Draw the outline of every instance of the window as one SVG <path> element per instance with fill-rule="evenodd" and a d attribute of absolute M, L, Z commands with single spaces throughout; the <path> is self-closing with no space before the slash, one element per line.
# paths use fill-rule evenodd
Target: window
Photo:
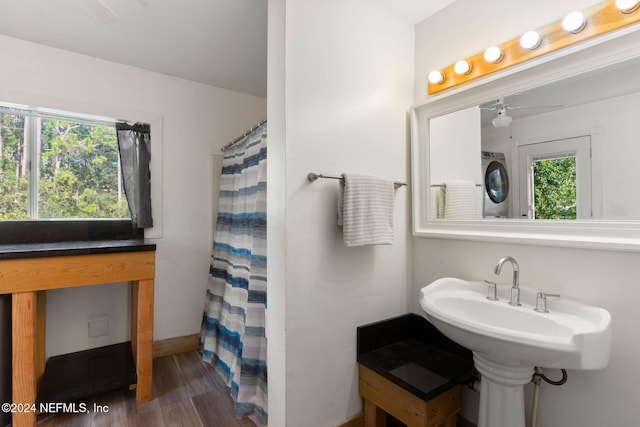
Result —
<path fill-rule="evenodd" d="M 0 106 L 0 220 L 22 219 L 129 218 L 129 213 L 122 185 L 115 125 L 107 121 L 81 115 L 71 115 L 39 109 L 18 108 L 11 106 Z"/>
<path fill-rule="evenodd" d="M 520 205 L 522 212 L 522 216 L 532 219 L 565 220 L 586 219 L 592 217 L 591 198 L 591 144 L 589 135 L 519 146 L 518 151 L 519 155 L 520 183 Z"/>
<path fill-rule="evenodd" d="M 532 182 L 533 190 L 533 210 L 535 219 L 577 219 L 576 202 L 576 157 L 572 155 L 561 157 L 533 160 Z"/>

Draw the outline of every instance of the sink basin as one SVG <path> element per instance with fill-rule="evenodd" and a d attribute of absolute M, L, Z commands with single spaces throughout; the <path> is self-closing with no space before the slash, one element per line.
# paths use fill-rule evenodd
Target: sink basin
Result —
<path fill-rule="evenodd" d="M 499 301 L 487 300 L 487 284 L 483 282 L 467 281 L 454 278 L 442 278 L 421 289 L 420 303 L 428 318 L 439 330 L 456 342 L 495 361 L 512 366 L 534 366 L 573 369 L 601 369 L 607 366 L 611 349 L 611 317 L 606 310 L 563 298 L 548 298 L 549 313 L 534 312 L 536 290 L 521 286 L 521 306 L 517 307 L 508 304 L 510 286 L 499 288 Z"/>
<path fill-rule="evenodd" d="M 562 298 L 547 298 L 549 313 L 534 312 L 537 291 L 520 285 L 520 296 L 521 306 L 510 306 L 510 285 L 498 289 L 499 302 L 486 299 L 488 287 L 486 283 L 449 278 L 442 278 L 421 289 L 420 305 L 433 325 L 452 340 L 473 351 L 475 365 L 481 376 L 478 427 L 525 427 L 524 385 L 530 382 L 536 366 L 541 367 L 589 370 L 607 367 L 611 350 L 611 316 L 606 310 Z"/>

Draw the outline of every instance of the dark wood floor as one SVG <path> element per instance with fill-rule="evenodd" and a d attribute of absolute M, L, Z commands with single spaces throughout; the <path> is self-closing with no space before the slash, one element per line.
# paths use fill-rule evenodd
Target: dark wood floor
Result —
<path fill-rule="evenodd" d="M 200 354 L 196 351 L 154 359 L 153 391 L 154 399 L 141 405 L 137 405 L 135 399 L 135 391 L 114 391 L 85 401 L 90 412 L 79 414 L 62 414 L 38 418 L 38 426 L 48 427 L 59 426 L 113 427 L 136 426 L 171 427 L 175 426 L 194 427 L 256 427 L 252 421 L 245 419 L 237 420 L 234 415 L 234 406 L 227 387 L 210 365 L 201 361 Z M 105 413 L 93 412 L 94 404 L 108 407 L 109 411 Z"/>

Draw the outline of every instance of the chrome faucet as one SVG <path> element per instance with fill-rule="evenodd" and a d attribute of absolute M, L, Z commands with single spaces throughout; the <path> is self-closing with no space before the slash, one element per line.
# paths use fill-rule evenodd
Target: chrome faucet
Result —
<path fill-rule="evenodd" d="M 514 258 L 509 256 L 505 256 L 498 261 L 495 268 L 495 274 L 499 275 L 503 264 L 508 261 L 512 264 L 513 272 L 513 282 L 511 292 L 511 299 L 509 303 L 511 305 L 517 306 L 521 306 L 520 300 L 519 277 L 519 267 L 517 262 Z"/>

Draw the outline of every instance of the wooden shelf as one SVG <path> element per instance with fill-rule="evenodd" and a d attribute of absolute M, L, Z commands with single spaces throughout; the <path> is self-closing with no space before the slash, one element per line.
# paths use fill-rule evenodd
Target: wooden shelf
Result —
<path fill-rule="evenodd" d="M 425 401 L 359 363 L 359 392 L 364 401 L 364 424 L 368 427 L 387 427 L 387 414 L 410 427 L 455 427 L 457 415 L 461 407 L 461 386 L 457 385 L 429 400 Z"/>
<path fill-rule="evenodd" d="M 45 290 L 121 282 L 131 282 L 131 342 L 129 346 L 134 362 L 136 379 L 136 400 L 138 404 L 152 400 L 154 289 L 155 263 L 155 245 L 141 241 L 127 243 L 119 242 L 104 245 L 93 242 L 80 242 L 81 248 L 70 248 L 68 244 L 63 251 L 54 250 L 49 246 L 34 249 L 29 245 L 0 245 L 0 294 L 12 294 L 12 399 L 14 403 L 31 404 L 36 403 L 37 387 L 44 370 L 45 325 L 46 313 Z M 36 427 L 36 417 L 34 411 L 12 413 L 12 426 L 17 427 Z M 59 379 L 69 389 L 69 377 Z"/>
<path fill-rule="evenodd" d="M 122 343 L 73 353 L 51 357 L 47 362 L 38 392 L 36 401 L 40 403 L 61 402 L 69 403 L 79 401 L 98 394 L 136 384 L 136 373 L 132 350 L 130 342 Z"/>

